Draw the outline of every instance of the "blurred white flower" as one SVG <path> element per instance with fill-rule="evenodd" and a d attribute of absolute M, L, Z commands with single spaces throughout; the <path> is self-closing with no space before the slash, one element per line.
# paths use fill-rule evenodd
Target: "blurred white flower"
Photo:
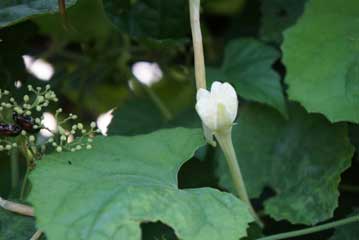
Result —
<path fill-rule="evenodd" d="M 97 119 L 97 126 L 99 130 L 100 128 L 101 133 L 105 136 L 107 136 L 108 128 L 113 118 L 113 114 L 114 109 L 111 109 L 111 110 L 107 112 L 100 115 Z"/>
<path fill-rule="evenodd" d="M 238 100 L 237 95 L 234 88 L 230 84 L 226 83 L 214 82 L 211 87 L 210 91 L 203 89 L 199 89 L 197 93 L 197 97 L 196 110 L 204 124 L 214 133 L 219 132 L 223 130 L 231 129 L 234 121 L 237 115 L 238 105 Z"/>
<path fill-rule="evenodd" d="M 26 70 L 40 80 L 45 81 L 49 81 L 52 77 L 54 73 L 54 69 L 52 65 L 44 60 L 42 59 L 35 59 L 31 56 L 27 55 L 23 55 L 24 65 L 25 63 Z"/>
<path fill-rule="evenodd" d="M 140 61 L 132 65 L 132 72 L 135 77 L 143 84 L 147 86 L 150 86 L 158 82 L 162 79 L 163 75 L 162 71 L 157 63 L 146 62 L 144 61 Z"/>
<path fill-rule="evenodd" d="M 52 134 L 57 131 L 57 123 L 56 119 L 54 115 L 48 112 L 44 112 L 46 113 L 43 113 L 43 118 L 42 123 L 45 128 L 48 128 L 46 129 L 41 129 L 40 133 L 43 137 L 48 138 L 54 135 Z"/>

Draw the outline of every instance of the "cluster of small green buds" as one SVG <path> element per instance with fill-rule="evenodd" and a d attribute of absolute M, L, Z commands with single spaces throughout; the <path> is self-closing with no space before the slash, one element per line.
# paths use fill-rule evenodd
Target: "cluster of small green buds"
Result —
<path fill-rule="evenodd" d="M 0 143 L 0 152 L 3 151 L 8 151 L 12 149 L 17 147 L 17 143 L 9 141 L 3 140 L 1 138 Z"/>
<path fill-rule="evenodd" d="M 57 119 L 58 125 L 58 129 L 57 133 L 53 133 L 53 136 L 49 138 L 47 143 L 53 145 L 51 146 L 55 148 L 56 152 L 61 152 L 66 151 L 75 152 L 84 149 L 92 149 L 93 138 L 99 131 L 96 126 L 96 123 L 92 122 L 90 125 L 90 128 L 86 129 L 82 123 L 73 123 L 71 129 L 66 129 L 62 126 L 69 121 L 77 119 L 77 115 L 71 114 L 70 113 L 68 117 L 61 121 L 58 120 L 58 114 L 63 110 L 59 109 L 56 112 L 55 118 Z"/>
<path fill-rule="evenodd" d="M 74 152 L 83 149 L 92 149 L 93 138 L 99 131 L 96 126 L 96 123 L 91 123 L 90 127 L 85 128 L 83 123 L 73 123 L 78 119 L 77 115 L 70 113 L 67 117 L 63 118 L 62 114 L 63 110 L 60 108 L 56 110 L 54 117 L 57 125 L 56 130 L 47 128 L 43 113 L 50 104 L 54 102 L 58 102 L 58 98 L 48 85 L 44 88 L 27 85 L 28 93 L 22 97 L 20 102 L 11 97 L 9 91 L 0 89 L 0 121 L 9 122 L 11 117 L 4 118 L 3 111 L 12 116 L 15 123 L 3 124 L 1 131 L 0 147 L 0 151 L 9 150 L 17 146 L 15 137 L 20 136 L 25 137 L 29 145 L 32 149 L 46 145 L 51 145 L 57 152 L 68 151 Z M 21 123 L 27 124 L 23 126 L 18 126 L 16 134 L 12 133 L 8 127 L 10 125 L 15 126 L 19 123 L 15 122 L 18 118 Z M 45 136 L 45 142 L 38 139 L 40 129 L 40 135 L 44 131 L 49 132 L 50 136 Z M 35 111 L 40 113 L 42 117 L 32 117 Z M 66 129 L 69 125 L 70 129 Z"/>

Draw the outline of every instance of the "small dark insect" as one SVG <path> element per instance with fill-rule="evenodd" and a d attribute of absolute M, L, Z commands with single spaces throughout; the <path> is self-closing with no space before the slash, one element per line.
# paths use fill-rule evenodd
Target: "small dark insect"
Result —
<path fill-rule="evenodd" d="M 67 164 L 72 165 L 72 162 L 70 161 L 67 162 L 69 163 Z"/>
<path fill-rule="evenodd" d="M 21 132 L 22 130 L 20 126 L 12 124 L 0 124 L 0 136 L 12 136 L 10 137 L 18 136 Z"/>
<path fill-rule="evenodd" d="M 15 112 L 13 114 L 13 119 L 15 122 L 17 124 L 24 130 L 30 133 L 36 133 L 41 129 L 35 128 L 34 127 L 35 123 L 33 118 L 30 116 L 21 115 Z"/>

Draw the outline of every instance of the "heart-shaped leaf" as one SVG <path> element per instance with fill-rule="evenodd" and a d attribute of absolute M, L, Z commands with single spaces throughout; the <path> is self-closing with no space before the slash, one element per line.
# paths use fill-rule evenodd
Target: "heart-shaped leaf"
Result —
<path fill-rule="evenodd" d="M 245 204 L 230 194 L 208 188 L 180 190 L 177 186 L 177 173 L 181 165 L 190 158 L 199 147 L 205 144 L 201 130 L 178 128 L 168 130 L 161 130 L 150 134 L 131 137 L 115 137 L 99 138 L 95 141 L 93 150 L 50 155 L 41 160 L 36 169 L 31 175 L 31 181 L 33 185 L 30 200 L 34 205 L 39 228 L 44 230 L 51 240 L 61 239 L 76 240 L 84 239 L 88 240 L 117 239 L 137 240 L 141 239 L 140 223 L 152 221 L 160 221 L 174 228 L 176 234 L 180 239 L 200 240 L 217 239 L 236 240 L 245 235 L 248 224 L 252 219 Z"/>
<path fill-rule="evenodd" d="M 304 15 L 298 20 L 297 24 L 285 32 L 285 40 L 282 48 L 284 56 L 283 60 L 287 70 L 286 82 L 289 86 L 288 94 L 290 99 L 298 101 L 310 112 L 317 112 L 322 113 L 333 122 L 346 121 L 359 122 L 359 56 L 358 52 L 359 48 L 359 40 L 358 23 L 359 13 L 357 10 L 359 7 L 359 1 L 355 0 L 341 1 L 343 0 L 314 0 L 307 3 Z"/>
<path fill-rule="evenodd" d="M 267 107 L 256 104 L 250 104 L 242 107 L 239 113 L 239 124 L 233 128 L 233 138 L 240 166 L 243 170 L 244 177 L 251 197 L 259 197 L 264 187 L 270 186 L 277 194 L 265 202 L 265 211 L 277 220 L 285 219 L 293 223 L 314 224 L 331 218 L 338 203 L 340 175 L 351 165 L 351 160 L 354 150 L 349 140 L 346 123 L 332 124 L 319 114 L 307 114 L 303 108 L 295 104 L 290 104 L 288 121 L 275 111 Z M 226 166 L 221 156 L 218 171 L 221 183 L 229 189 L 233 190 Z"/>

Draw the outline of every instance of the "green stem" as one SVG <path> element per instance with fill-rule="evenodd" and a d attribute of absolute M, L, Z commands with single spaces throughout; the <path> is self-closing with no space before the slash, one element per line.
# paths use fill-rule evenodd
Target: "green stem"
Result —
<path fill-rule="evenodd" d="M 205 60 L 204 56 L 202 35 L 200 23 L 200 0 L 189 0 L 190 16 L 191 28 L 194 53 L 195 71 L 195 77 L 197 90 L 201 89 L 207 89 L 206 84 Z M 215 147 L 217 143 L 213 139 L 212 132 L 202 123 L 204 135 L 206 139 L 209 144 Z"/>
<path fill-rule="evenodd" d="M 26 190 L 28 179 L 31 169 L 31 165 L 34 160 L 34 156 L 28 148 L 26 141 L 25 140 L 22 144 L 22 148 L 21 149 L 24 156 L 25 157 L 27 166 L 26 167 L 26 172 L 24 176 L 21 188 L 20 195 L 20 199 L 22 200 L 25 198 Z"/>
<path fill-rule="evenodd" d="M 217 140 L 223 151 L 226 159 L 235 188 L 240 199 L 247 203 L 250 212 L 260 227 L 263 227 L 263 224 L 260 219 L 257 215 L 250 201 L 244 181 L 237 159 L 235 151 L 233 146 L 231 133 L 231 129 L 224 132 L 218 133 L 215 134 Z"/>
<path fill-rule="evenodd" d="M 359 222 L 359 215 L 357 215 L 340 220 L 325 224 L 300 230 L 283 233 L 256 239 L 259 240 L 277 240 L 291 238 L 318 232 L 329 229 L 333 228 L 352 223 L 357 222 Z"/>
<path fill-rule="evenodd" d="M 194 50 L 195 70 L 196 83 L 197 89 L 201 88 L 206 89 L 206 84 L 205 63 L 203 49 L 203 45 L 201 28 L 200 23 L 200 0 L 189 0 L 190 12 L 190 17 L 192 34 L 193 46 Z"/>
<path fill-rule="evenodd" d="M 150 97 L 155 104 L 159 109 L 162 114 L 165 118 L 167 120 L 171 120 L 173 118 L 172 114 L 167 107 L 159 97 L 153 90 L 153 89 L 149 87 L 144 85 L 144 87 Z"/>
<path fill-rule="evenodd" d="M 24 200 L 25 196 L 26 189 L 28 177 L 30 172 L 30 168 L 31 167 L 27 166 L 25 175 L 24 176 L 21 188 L 20 195 L 20 200 Z"/>
<path fill-rule="evenodd" d="M 19 177 L 19 164 L 18 153 L 17 149 L 15 149 L 11 151 L 11 185 L 12 189 L 16 189 L 18 185 Z"/>

